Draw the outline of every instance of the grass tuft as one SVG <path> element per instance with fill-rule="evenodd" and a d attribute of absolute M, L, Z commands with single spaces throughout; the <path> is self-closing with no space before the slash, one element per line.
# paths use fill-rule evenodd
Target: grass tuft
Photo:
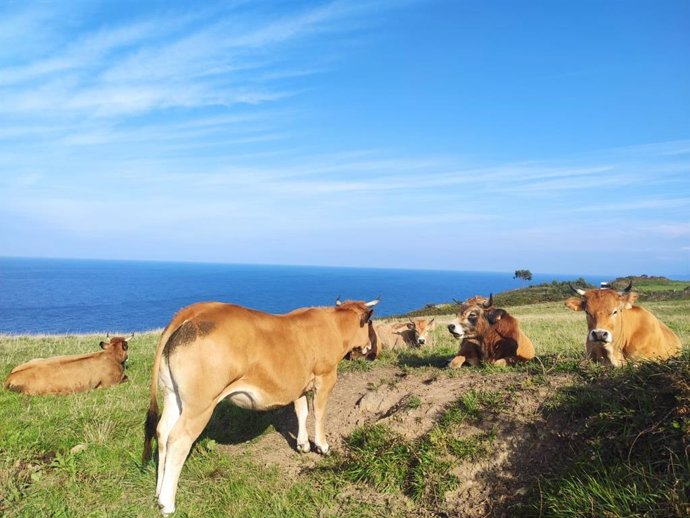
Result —
<path fill-rule="evenodd" d="M 409 440 L 382 424 L 365 425 L 355 430 L 345 441 L 346 451 L 336 457 L 326 469 L 350 482 L 367 484 L 380 491 L 401 493 L 427 508 L 436 508 L 442 505 L 445 499 L 445 494 L 458 486 L 459 480 L 452 472 L 459 460 L 476 460 L 488 454 L 496 432 L 478 434 L 462 438 L 457 437 L 467 423 L 479 421 L 490 405 L 495 406 L 497 397 L 494 392 L 470 391 L 447 408 L 436 424 L 427 434 L 416 440 Z"/>

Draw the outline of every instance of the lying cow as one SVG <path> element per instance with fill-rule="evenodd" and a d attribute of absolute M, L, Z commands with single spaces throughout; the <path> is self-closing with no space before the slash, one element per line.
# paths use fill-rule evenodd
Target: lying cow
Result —
<path fill-rule="evenodd" d="M 107 342 L 100 342 L 102 351 L 86 354 L 34 359 L 18 366 L 13 369 L 4 384 L 5 389 L 31 395 L 65 395 L 78 392 L 82 392 L 101 387 L 109 387 L 126 381 L 127 377 L 124 373 L 124 364 L 127 359 L 128 341 L 123 337 L 113 337 Z"/>
<path fill-rule="evenodd" d="M 429 320 L 425 319 L 418 319 L 405 322 L 394 322 L 375 324 L 374 329 L 376 333 L 380 350 L 395 350 L 405 348 L 423 346 L 429 341 L 429 333 L 433 331 L 434 327 L 434 319 Z"/>
<path fill-rule="evenodd" d="M 179 474 L 192 444 L 206 426 L 216 405 L 226 397 L 233 405 L 248 409 L 266 410 L 294 403 L 298 423 L 297 450 L 308 453 L 310 446 L 306 425 L 308 410 L 306 393 L 312 391 L 315 420 L 314 444 L 318 453 L 327 454 L 330 449 L 325 437 L 324 418 L 327 400 L 336 381 L 338 363 L 351 349 L 360 348 L 365 355 L 375 340 L 371 318 L 377 300 L 369 302 L 337 301 L 334 307 L 303 308 L 284 315 L 273 315 L 235 305 L 216 302 L 199 303 L 185 308 L 178 312 L 162 333 L 154 359 L 150 404 L 146 420 L 143 463 L 151 459 L 151 443 L 155 431 L 158 445 L 158 473 L 156 493 L 163 514 L 174 513 Z M 164 398 L 162 416 L 158 416 L 157 393 L 159 386 Z"/>
<path fill-rule="evenodd" d="M 632 281 L 621 293 L 610 288 L 585 290 L 570 287 L 579 296 L 566 299 L 565 304 L 570 310 L 586 312 L 588 331 L 585 343 L 587 357 L 595 361 L 619 367 L 627 360 L 652 359 L 666 359 L 680 354 L 682 345 L 679 338 L 663 323 L 647 310 L 632 304 L 638 299 L 638 294 L 632 291 Z"/>
<path fill-rule="evenodd" d="M 459 353 L 449 362 L 449 367 L 456 368 L 464 364 L 477 365 L 484 361 L 499 366 L 503 366 L 531 360 L 535 355 L 534 347 L 528 336 L 520 329 L 518 321 L 503 309 L 493 307 L 493 299 L 491 295 L 488 300 L 478 296 L 470 299 L 462 305 L 455 319 L 449 324 L 448 328 L 453 337 L 461 339 Z"/>

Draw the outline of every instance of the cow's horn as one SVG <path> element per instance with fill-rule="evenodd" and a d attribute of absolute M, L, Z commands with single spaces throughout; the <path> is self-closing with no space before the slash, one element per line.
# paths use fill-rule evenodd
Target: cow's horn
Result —
<path fill-rule="evenodd" d="M 454 298 L 452 298 L 453 302 L 457 305 L 462 305 L 463 303 Z"/>
<path fill-rule="evenodd" d="M 580 296 L 584 296 L 585 295 L 585 291 L 574 287 L 569 282 L 568 285 L 572 291 Z"/>
<path fill-rule="evenodd" d="M 376 305 L 380 302 L 380 295 L 379 297 L 371 301 L 365 303 L 366 306 L 368 307 L 372 307 Z"/>
<path fill-rule="evenodd" d="M 340 296 L 339 296 L 336 298 L 335 305 L 339 307 L 340 305 L 341 307 L 342 303 L 340 300 Z"/>
<path fill-rule="evenodd" d="M 631 279 L 627 287 L 621 292 L 620 293 L 621 295 L 626 294 L 630 292 L 632 288 L 632 281 Z"/>
<path fill-rule="evenodd" d="M 493 306 L 493 296 L 491 292 L 489 299 L 487 300 L 489 301 L 484 302 L 483 305 L 484 308 L 489 308 Z"/>

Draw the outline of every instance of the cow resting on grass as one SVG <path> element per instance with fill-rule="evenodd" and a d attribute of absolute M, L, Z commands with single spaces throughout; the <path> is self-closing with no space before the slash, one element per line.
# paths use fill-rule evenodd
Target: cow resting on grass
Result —
<path fill-rule="evenodd" d="M 410 320 L 407 322 L 394 322 L 375 324 L 374 329 L 377 335 L 380 350 L 394 350 L 412 347 L 419 347 L 428 343 L 429 339 L 429 334 L 434 328 L 434 319 L 429 320 L 425 319 Z"/>
<path fill-rule="evenodd" d="M 492 296 L 488 299 L 478 296 L 470 299 L 462 304 L 456 318 L 449 324 L 448 329 L 453 336 L 461 340 L 458 354 L 449 363 L 449 367 L 454 368 L 460 367 L 465 364 L 475 366 L 484 361 L 495 365 L 502 366 L 532 360 L 535 355 L 534 347 L 528 336 L 520 329 L 518 321 L 503 309 L 493 307 L 493 300 Z"/>
<path fill-rule="evenodd" d="M 86 354 L 34 359 L 18 366 L 13 369 L 4 384 L 5 389 L 30 395 L 64 395 L 91 390 L 96 388 L 113 386 L 127 380 L 124 370 L 124 364 L 127 359 L 128 341 L 123 337 L 113 337 L 107 342 L 100 342 L 102 351 Z"/>
<path fill-rule="evenodd" d="M 660 360 L 669 358 L 680 354 L 682 345 L 679 338 L 663 323 L 647 310 L 632 304 L 638 299 L 638 294 L 632 291 L 632 281 L 624 290 L 619 292 L 612 289 L 592 289 L 587 291 L 570 287 L 578 296 L 567 299 L 564 304 L 573 311 L 585 311 L 588 329 L 585 345 L 587 356 L 594 361 L 618 367 L 628 360 L 655 359 Z"/>
<path fill-rule="evenodd" d="M 308 453 L 310 446 L 306 425 L 308 410 L 306 393 L 312 391 L 315 422 L 314 444 L 318 453 L 329 454 L 329 446 L 325 438 L 324 418 L 327 400 L 336 381 L 338 363 L 347 353 L 358 347 L 366 355 L 376 339 L 371 322 L 372 308 L 379 300 L 369 302 L 339 301 L 332 307 L 303 308 L 284 315 L 273 315 L 235 305 L 216 302 L 199 303 L 185 308 L 178 312 L 162 333 L 154 359 L 150 404 L 146 420 L 143 463 L 151 459 L 151 442 L 155 432 L 158 445 L 158 472 L 156 493 L 162 512 L 166 514 L 174 512 L 178 480 L 183 464 L 193 442 L 205 428 L 216 405 L 226 397 L 233 405 L 248 409 L 266 410 L 294 403 L 298 423 L 297 450 Z M 163 410 L 159 421 L 157 395 L 159 387 L 163 395 Z"/>

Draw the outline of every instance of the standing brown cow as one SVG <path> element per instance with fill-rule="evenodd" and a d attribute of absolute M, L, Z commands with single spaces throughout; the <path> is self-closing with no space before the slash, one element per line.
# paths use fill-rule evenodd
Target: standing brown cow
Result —
<path fill-rule="evenodd" d="M 162 512 L 166 514 L 174 512 L 179 474 L 192 444 L 206 426 L 216 405 L 226 397 L 233 405 L 248 409 L 265 410 L 294 403 L 298 423 L 297 450 L 308 453 L 310 446 L 306 425 L 308 410 L 306 392 L 314 391 L 315 437 L 316 451 L 327 455 L 330 449 L 325 437 L 324 418 L 327 400 L 336 381 L 338 363 L 351 349 L 360 348 L 365 355 L 375 340 L 370 319 L 378 299 L 370 302 L 337 302 L 335 307 L 303 308 L 284 315 L 273 315 L 235 305 L 213 302 L 195 304 L 178 311 L 161 335 L 154 362 L 150 404 L 145 426 L 144 463 L 151 458 L 151 439 L 156 433 L 158 445 L 158 476 L 156 492 Z M 159 385 L 164 397 L 163 412 L 158 422 L 157 392 Z"/>
<path fill-rule="evenodd" d="M 679 338 L 663 323 L 647 310 L 632 304 L 638 299 L 638 294 L 632 291 L 632 281 L 624 290 L 619 292 L 609 288 L 585 290 L 570 287 L 579 296 L 566 299 L 565 306 L 574 311 L 584 311 L 587 319 L 588 329 L 585 345 L 587 356 L 592 360 L 617 367 L 622 365 L 626 360 L 651 359 L 666 359 L 680 354 L 682 346 Z"/>
<path fill-rule="evenodd" d="M 456 318 L 449 324 L 448 328 L 453 337 L 461 339 L 460 349 L 457 356 L 450 361 L 449 367 L 454 368 L 459 367 L 466 363 L 470 365 L 476 365 L 484 361 L 497 365 L 503 365 L 532 360 L 535 355 L 534 347 L 528 336 L 520 329 L 518 321 L 503 309 L 493 307 L 493 299 L 491 295 L 488 300 L 478 296 L 470 299 L 462 304 Z"/>
<path fill-rule="evenodd" d="M 63 395 L 91 390 L 95 388 L 112 386 L 127 380 L 124 370 L 124 364 L 128 356 L 128 341 L 123 337 L 113 337 L 107 342 L 100 342 L 101 351 L 86 354 L 34 359 L 18 366 L 13 369 L 3 385 L 6 389 L 31 395 L 44 395 L 48 394 Z"/>

